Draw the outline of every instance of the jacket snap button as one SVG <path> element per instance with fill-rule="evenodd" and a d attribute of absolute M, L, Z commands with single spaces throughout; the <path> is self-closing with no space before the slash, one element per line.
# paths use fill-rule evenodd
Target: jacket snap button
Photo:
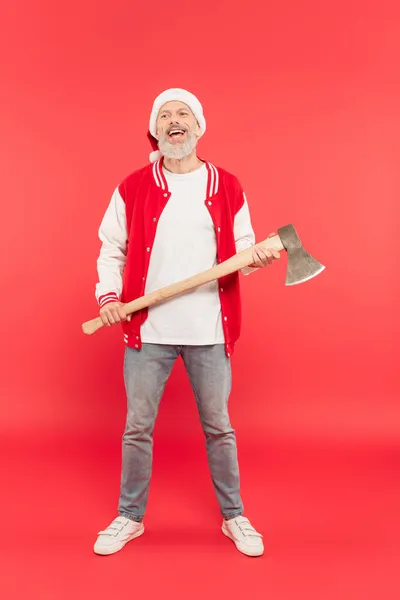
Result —
<path fill-rule="evenodd" d="M 210 205 L 211 207 L 212 203 L 211 201 L 210 201 L 208 201 L 208 205 Z"/>
<path fill-rule="evenodd" d="M 227 321 L 227 317 L 225 315 L 224 320 L 225 321 Z"/>
<path fill-rule="evenodd" d="M 164 193 L 163 196 L 166 197 L 169 195 L 166 193 Z"/>
<path fill-rule="evenodd" d="M 157 220 L 155 216 L 153 219 L 153 222 L 157 222 L 155 221 Z"/>
<path fill-rule="evenodd" d="M 148 247 L 147 250 L 147 252 L 150 252 L 150 247 Z"/>

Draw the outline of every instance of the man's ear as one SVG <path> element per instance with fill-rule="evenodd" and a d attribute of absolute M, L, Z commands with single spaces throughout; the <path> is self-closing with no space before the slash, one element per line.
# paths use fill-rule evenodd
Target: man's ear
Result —
<path fill-rule="evenodd" d="M 196 133 L 197 138 L 200 138 L 202 134 L 202 131 L 199 124 L 197 120 L 196 121 L 196 130 L 195 135 Z"/>

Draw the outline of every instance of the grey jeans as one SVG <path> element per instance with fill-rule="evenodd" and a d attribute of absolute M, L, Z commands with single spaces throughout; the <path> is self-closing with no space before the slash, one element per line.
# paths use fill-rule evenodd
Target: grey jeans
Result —
<path fill-rule="evenodd" d="M 226 356 L 223 344 L 204 346 L 184 346 L 149 344 L 143 344 L 140 351 L 126 347 L 124 362 L 124 375 L 127 398 L 127 414 L 126 425 L 122 440 L 122 471 L 119 504 L 119 514 L 135 521 L 141 521 L 145 514 L 152 471 L 153 445 L 153 432 L 160 402 L 166 383 L 177 358 L 182 357 L 194 393 L 205 438 L 208 461 L 212 480 L 222 516 L 228 519 L 243 514 L 243 506 L 240 494 L 240 485 L 235 432 L 231 426 L 228 411 L 228 401 L 231 389 L 231 368 L 230 361 Z"/>

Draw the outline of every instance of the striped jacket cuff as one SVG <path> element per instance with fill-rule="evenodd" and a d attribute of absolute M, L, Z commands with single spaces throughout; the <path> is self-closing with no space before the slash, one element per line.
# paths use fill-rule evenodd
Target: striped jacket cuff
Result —
<path fill-rule="evenodd" d="M 106 294 L 102 295 L 98 298 L 98 303 L 100 308 L 111 302 L 119 302 L 119 298 L 115 292 L 111 292 Z"/>

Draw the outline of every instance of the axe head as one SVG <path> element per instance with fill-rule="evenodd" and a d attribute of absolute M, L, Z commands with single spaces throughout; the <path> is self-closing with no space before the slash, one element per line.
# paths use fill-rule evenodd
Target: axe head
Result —
<path fill-rule="evenodd" d="M 288 262 L 285 286 L 291 286 L 305 282 L 320 274 L 326 267 L 314 258 L 305 250 L 293 225 L 288 225 L 278 229 L 278 234 L 281 240 L 282 244 L 286 250 L 288 255 Z"/>

